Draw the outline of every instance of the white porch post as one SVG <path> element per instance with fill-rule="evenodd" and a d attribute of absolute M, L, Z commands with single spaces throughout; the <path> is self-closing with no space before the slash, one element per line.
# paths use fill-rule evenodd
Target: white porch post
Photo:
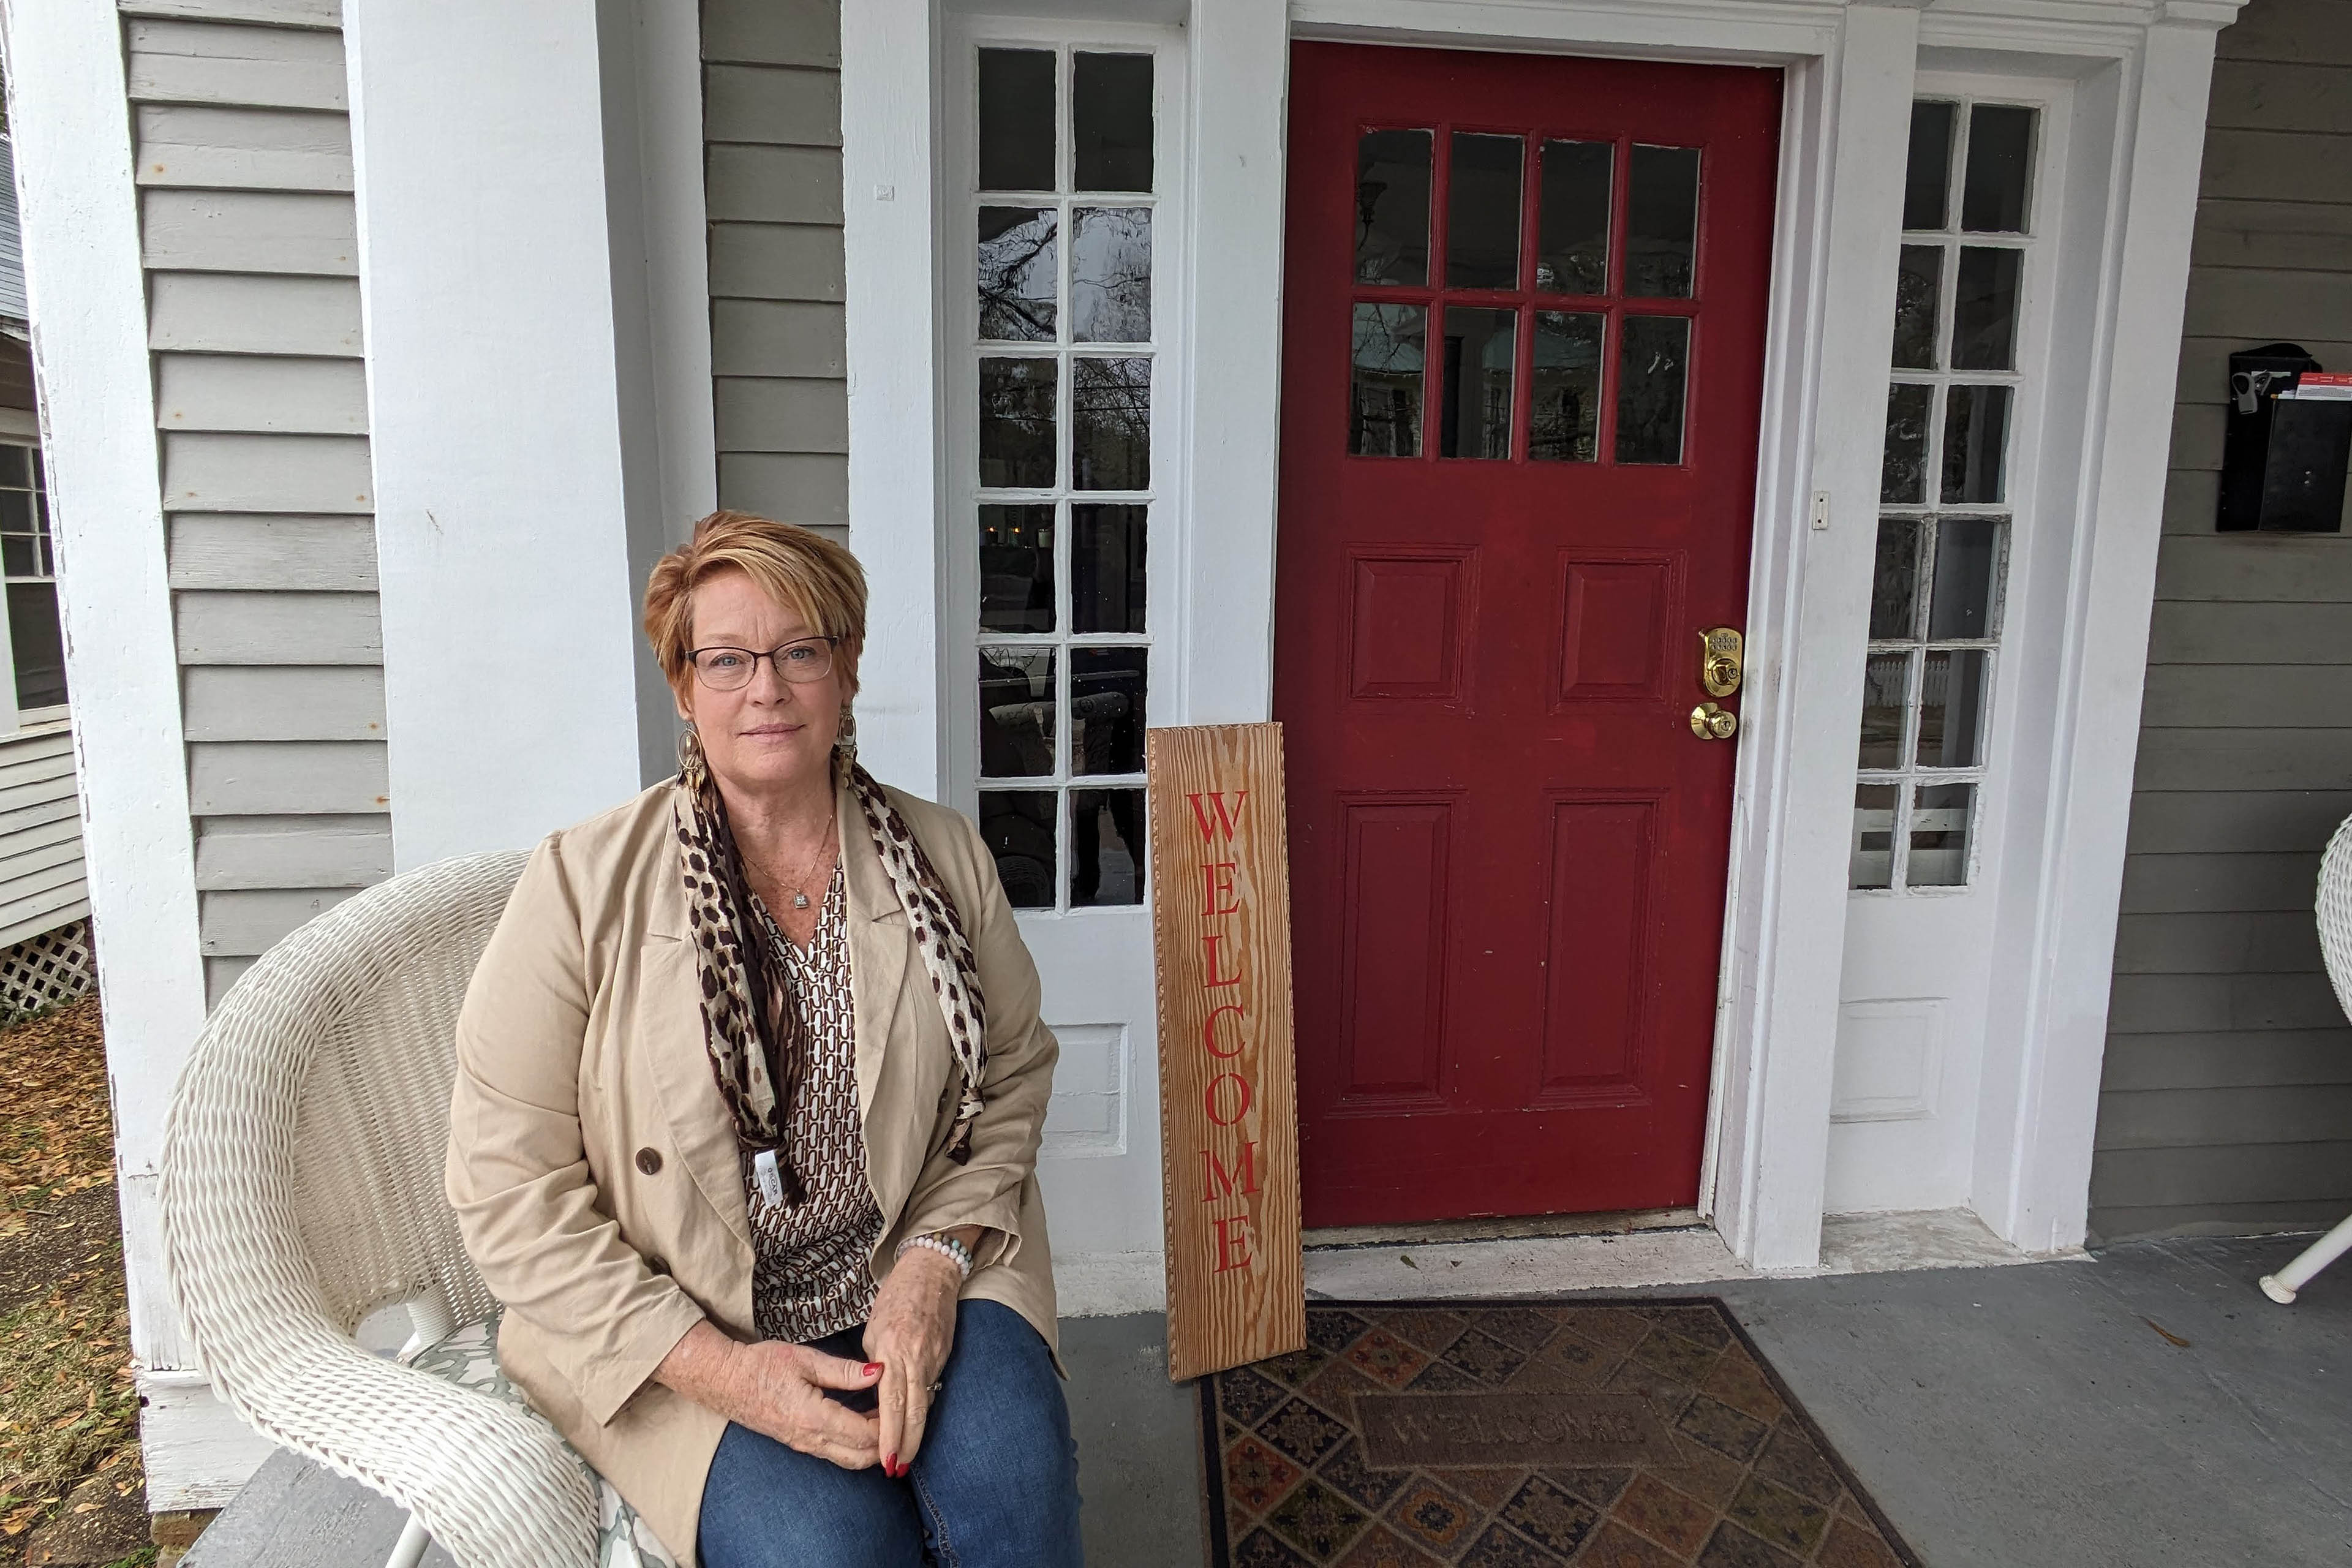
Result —
<path fill-rule="evenodd" d="M 625 798 L 642 784 L 640 726 L 667 726 L 667 715 L 641 706 L 630 513 L 660 504 L 658 476 L 643 474 L 647 402 L 623 367 L 645 362 L 637 323 L 618 318 L 596 0 L 515 0 L 488 8 L 457 0 L 350 0 L 345 8 L 374 468 L 395 863 L 403 869 L 450 855 L 520 845 Z"/>

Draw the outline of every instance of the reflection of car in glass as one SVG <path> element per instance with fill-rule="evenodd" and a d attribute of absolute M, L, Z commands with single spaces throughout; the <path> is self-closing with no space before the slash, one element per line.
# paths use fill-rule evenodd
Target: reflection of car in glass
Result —
<path fill-rule="evenodd" d="M 1055 795 L 1050 792 L 982 792 L 978 826 L 994 858 L 1010 903 L 1016 908 L 1051 908 L 1055 903 Z"/>
<path fill-rule="evenodd" d="M 979 680 L 982 776 L 992 778 L 1044 776 L 1054 773 L 1054 725 L 1053 651 L 1026 652 L 999 647 L 982 651 Z"/>

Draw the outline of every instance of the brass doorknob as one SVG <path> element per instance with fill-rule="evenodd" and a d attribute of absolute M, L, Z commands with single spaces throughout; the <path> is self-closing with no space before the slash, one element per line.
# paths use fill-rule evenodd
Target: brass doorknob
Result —
<path fill-rule="evenodd" d="M 1690 726 L 1695 735 L 1703 740 L 1723 740 L 1731 738 L 1737 731 L 1738 725 L 1738 714 L 1722 709 L 1713 700 L 1697 705 L 1691 712 L 1689 718 Z"/>

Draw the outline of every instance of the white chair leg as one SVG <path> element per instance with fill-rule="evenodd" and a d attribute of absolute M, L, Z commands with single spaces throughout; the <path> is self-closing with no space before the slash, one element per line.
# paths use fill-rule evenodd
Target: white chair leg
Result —
<path fill-rule="evenodd" d="M 2352 1247 L 2352 1216 L 2347 1216 L 2277 1273 L 2260 1279 L 2261 1288 L 2271 1300 L 2281 1304 L 2292 1304 L 2300 1289 L 2312 1279 Z"/>
<path fill-rule="evenodd" d="M 404 1524 L 401 1535 L 385 1562 L 384 1568 L 415 1568 L 430 1543 L 430 1538 L 418 1518 L 412 1511 Z"/>

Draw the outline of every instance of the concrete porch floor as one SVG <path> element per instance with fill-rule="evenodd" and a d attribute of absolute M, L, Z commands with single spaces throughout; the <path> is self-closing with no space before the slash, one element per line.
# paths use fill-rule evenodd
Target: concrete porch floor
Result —
<path fill-rule="evenodd" d="M 2319 1278 L 2292 1309 L 2268 1303 L 2254 1282 L 2300 1250 L 2304 1237 L 2128 1243 L 2080 1260 L 1778 1279 L 1723 1279 L 1701 1289 L 1722 1296 L 1929 1568 L 2142 1568 L 2178 1563 L 2343 1564 L 2352 1550 L 2352 1265 Z M 1066 1321 L 1064 1346 L 1081 1454 L 1088 1557 L 1095 1568 L 1200 1568 L 1203 1555 L 1193 1393 L 1167 1384 L 1160 1318 L 1134 1315 Z M 400 1521 L 388 1502 L 281 1453 L 218 1519 L 185 1561 L 185 1568 L 367 1568 L 389 1551 Z M 1450 1249 L 1369 1249 L 1336 1272 L 1327 1255 L 1309 1272 L 1318 1296 L 1538 1294 L 1527 1279 L 1552 1274 L 1533 1259 Z M 1396 1274 L 1433 1288 L 1393 1290 Z M 437 1548 L 425 1563 L 449 1568 Z"/>

